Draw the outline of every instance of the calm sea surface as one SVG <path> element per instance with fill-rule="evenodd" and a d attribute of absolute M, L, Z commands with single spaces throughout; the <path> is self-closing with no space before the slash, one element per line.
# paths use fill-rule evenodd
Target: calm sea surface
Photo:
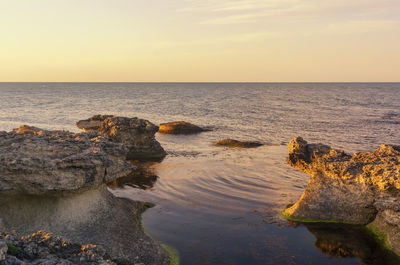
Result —
<path fill-rule="evenodd" d="M 48 129 L 63 129 L 76 131 L 75 122 L 97 114 L 110 114 L 148 119 L 154 123 L 183 120 L 212 128 L 214 131 L 188 136 L 156 135 L 169 154 L 162 162 L 139 164 L 140 172 L 110 185 L 110 190 L 117 196 L 156 203 L 155 207 L 147 211 L 142 217 L 146 231 L 154 238 L 177 249 L 183 265 L 203 264 L 400 264 L 399 260 L 378 245 L 375 239 L 361 227 L 319 224 L 305 225 L 289 222 L 281 218 L 279 213 L 287 205 L 296 201 L 302 193 L 308 181 L 308 176 L 286 165 L 287 143 L 294 137 L 299 135 L 310 142 L 321 142 L 350 152 L 375 150 L 381 143 L 400 144 L 400 83 L 42 83 L 0 83 L 0 130 L 10 130 L 22 124 L 27 124 Z M 241 140 L 257 140 L 266 144 L 262 147 L 244 150 L 213 147 L 212 142 L 224 138 L 233 138 Z"/>

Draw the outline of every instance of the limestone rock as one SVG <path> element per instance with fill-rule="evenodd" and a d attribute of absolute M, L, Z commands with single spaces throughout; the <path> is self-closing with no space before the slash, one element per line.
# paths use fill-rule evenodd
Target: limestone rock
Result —
<path fill-rule="evenodd" d="M 263 144 L 259 142 L 255 141 L 240 141 L 232 139 L 224 139 L 213 143 L 216 146 L 234 147 L 245 148 L 252 148 L 262 146 Z"/>
<path fill-rule="evenodd" d="M 63 192 L 76 192 L 94 188 L 130 173 L 135 166 L 121 159 L 126 153 L 124 145 L 112 143 L 94 134 L 77 134 L 65 131 L 48 131 L 24 125 L 12 132 L 0 134 L 0 194 L 28 194 L 32 195 Z"/>
<path fill-rule="evenodd" d="M 77 127 L 90 133 L 90 131 L 99 133 L 103 137 L 108 138 L 111 142 L 120 143 L 127 147 L 128 151 L 126 158 L 130 160 L 137 159 L 143 160 L 147 159 L 164 157 L 166 153 L 159 143 L 155 138 L 155 134 L 158 130 L 157 126 L 146 120 L 136 118 L 118 117 L 110 115 L 96 115 L 88 119 L 79 121 L 76 123 Z"/>
<path fill-rule="evenodd" d="M 66 240 L 83 245 L 92 244 L 103 247 L 113 261 L 119 264 L 133 264 L 138 263 L 167 265 L 168 261 L 168 256 L 159 245 L 141 231 L 140 214 L 144 209 L 143 203 L 113 196 L 104 184 L 98 188 L 79 193 L 69 193 L 62 196 L 29 196 L 25 195 L 7 196 L 0 196 L 0 212 L 3 219 L 6 231 L 15 230 L 21 235 L 25 235 L 35 233 L 39 230 L 49 231 Z"/>
<path fill-rule="evenodd" d="M 382 145 L 373 152 L 356 153 L 352 156 L 347 154 L 343 150 L 333 149 L 326 145 L 318 144 L 309 144 L 300 137 L 296 137 L 288 145 L 289 153 L 286 161 L 293 167 L 311 176 L 309 182 L 299 201 L 284 211 L 284 215 L 305 219 L 330 220 L 366 224 L 373 222 L 380 230 L 391 238 L 390 244 L 396 251 L 400 251 L 400 146 Z"/>
<path fill-rule="evenodd" d="M 82 245 L 76 243 L 72 243 L 60 237 L 54 235 L 45 231 L 40 231 L 25 236 L 19 237 L 13 232 L 0 234 L 0 238 L 4 238 L 15 247 L 18 252 L 4 256 L 3 263 L 0 255 L 0 264 L 3 265 L 9 264 L 50 265 L 71 265 L 76 264 L 107 265 L 115 265 L 117 264 L 109 260 L 108 255 L 102 247 L 90 244 Z"/>
<path fill-rule="evenodd" d="M 163 123 L 159 124 L 159 133 L 168 134 L 191 134 L 203 132 L 208 130 L 195 125 L 184 121 L 177 121 L 173 122 Z"/>

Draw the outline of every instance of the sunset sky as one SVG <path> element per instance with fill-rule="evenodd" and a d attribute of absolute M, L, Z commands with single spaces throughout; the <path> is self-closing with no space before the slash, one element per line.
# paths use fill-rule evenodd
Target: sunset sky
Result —
<path fill-rule="evenodd" d="M 204 0 L 0 0 L 0 81 L 212 81 L 400 81 L 400 0 Z"/>

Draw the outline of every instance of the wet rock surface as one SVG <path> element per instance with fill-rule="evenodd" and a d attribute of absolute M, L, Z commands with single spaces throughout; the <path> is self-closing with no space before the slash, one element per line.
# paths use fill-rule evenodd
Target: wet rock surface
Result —
<path fill-rule="evenodd" d="M 216 146 L 232 147 L 245 148 L 253 148 L 258 147 L 263 145 L 262 143 L 255 141 L 240 141 L 232 139 L 225 139 L 212 143 Z"/>
<path fill-rule="evenodd" d="M 382 145 L 373 152 L 366 152 L 356 153 L 352 156 L 347 154 L 342 150 L 334 149 L 324 144 L 309 144 L 299 136 L 288 144 L 289 153 L 286 161 L 293 167 L 311 176 L 309 182 L 302 196 L 295 204 L 284 211 L 286 216 L 302 219 L 324 220 L 365 224 L 371 224 L 386 236 L 388 243 L 396 252 L 400 252 L 400 146 Z"/>
<path fill-rule="evenodd" d="M 196 125 L 183 121 L 177 121 L 173 122 L 163 123 L 159 124 L 159 133 L 168 134 L 193 134 L 202 132 L 209 131 L 208 129 L 202 128 Z"/>
<path fill-rule="evenodd" d="M 95 115 L 88 119 L 79 121 L 76 123 L 77 127 L 88 132 L 97 132 L 103 137 L 107 138 L 111 142 L 123 144 L 128 149 L 125 157 L 129 160 L 140 159 L 140 160 L 160 158 L 165 156 L 167 154 L 155 138 L 155 134 L 158 130 L 159 127 L 146 120 L 136 118 L 119 117 L 111 115 Z"/>

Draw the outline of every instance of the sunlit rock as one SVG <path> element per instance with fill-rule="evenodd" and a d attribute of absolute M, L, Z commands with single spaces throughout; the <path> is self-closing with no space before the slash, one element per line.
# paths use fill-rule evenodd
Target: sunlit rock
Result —
<path fill-rule="evenodd" d="M 0 261 L 4 260 L 3 264 L 7 265 L 28 264 L 37 265 L 44 264 L 48 265 L 52 264 L 67 265 L 79 264 L 86 265 L 116 265 L 116 263 L 109 260 L 109 256 L 101 246 L 89 244 L 83 245 L 69 242 L 69 241 L 42 230 L 37 232 L 20 237 L 14 232 L 0 233 Z M 6 240 L 12 248 L 7 255 L 5 251 L 2 257 L 2 238 Z"/>
<path fill-rule="evenodd" d="M 232 147 L 245 148 L 251 148 L 258 147 L 263 145 L 262 143 L 255 141 L 240 141 L 232 139 L 225 139 L 212 143 L 216 146 Z"/>
<path fill-rule="evenodd" d="M 113 142 L 122 144 L 129 150 L 126 156 L 128 160 L 140 159 L 140 160 L 160 158 L 165 156 L 167 154 L 155 138 L 155 134 L 158 130 L 157 126 L 146 120 L 136 118 L 118 117 L 110 115 L 96 115 L 88 119 L 79 121 L 76 123 L 77 127 L 88 132 L 96 132 Z"/>
<path fill-rule="evenodd" d="M 83 245 L 90 244 L 101 245 L 109 254 L 111 259 L 119 264 L 168 264 L 168 256 L 157 243 L 145 235 L 140 225 L 140 214 L 144 209 L 143 203 L 115 197 L 107 190 L 106 183 L 131 174 L 136 167 L 125 159 L 129 150 L 124 143 L 113 141 L 97 132 L 73 133 L 66 131 L 49 131 L 25 125 L 11 132 L 0 132 L 0 232 L 14 230 L 21 234 L 29 234 L 41 230 L 46 230 L 73 242 Z M 60 263 L 48 263 L 50 264 L 78 264 L 70 261 L 55 260 Z M 8 262 L 17 262 L 12 256 Z M 39 262 L 30 264 L 48 264 Z M 106 264 L 104 263 L 87 263 L 91 264 Z"/>
<path fill-rule="evenodd" d="M 183 121 L 177 121 L 173 122 L 163 123 L 159 124 L 159 133 L 168 134 L 191 134 L 198 133 L 206 131 L 210 131 L 208 129 L 202 128 L 193 124 Z"/>
<path fill-rule="evenodd" d="M 76 134 L 65 131 L 48 131 L 24 125 L 12 132 L 0 134 L 0 194 L 28 194 L 33 195 L 63 192 L 78 192 L 94 188 L 130 173 L 134 167 L 129 163 L 121 159 L 126 153 L 124 146 L 106 141 L 98 141 L 97 137 L 91 138 L 90 134 Z"/>
<path fill-rule="evenodd" d="M 382 145 L 373 152 L 355 153 L 352 157 L 341 150 L 333 149 L 326 145 L 318 144 L 309 144 L 300 137 L 296 137 L 288 145 L 289 153 L 287 163 L 311 176 L 306 189 L 298 202 L 284 211 L 285 215 L 298 220 L 307 219 L 346 222 L 366 224 L 371 223 L 386 235 L 389 245 L 400 253 L 400 146 Z"/>

